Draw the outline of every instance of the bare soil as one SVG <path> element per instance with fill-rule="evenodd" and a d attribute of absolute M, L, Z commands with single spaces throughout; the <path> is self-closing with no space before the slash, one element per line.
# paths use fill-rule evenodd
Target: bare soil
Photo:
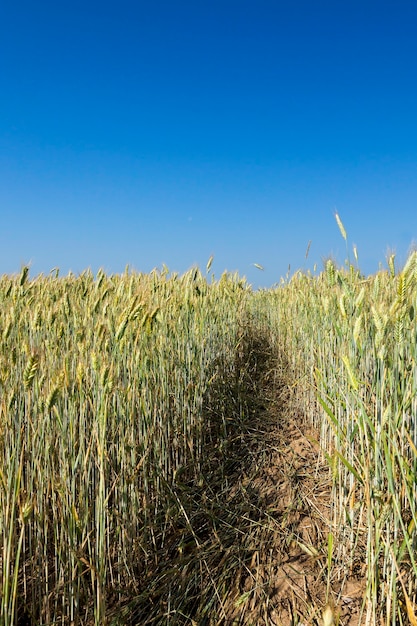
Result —
<path fill-rule="evenodd" d="M 328 536 L 332 529 L 330 472 L 317 443 L 318 437 L 294 411 L 282 414 L 282 404 L 278 412 L 271 411 L 259 421 L 258 432 L 254 428 L 252 448 L 253 458 L 251 474 L 241 477 L 241 488 L 252 494 L 250 498 L 253 507 L 263 513 L 258 520 L 258 528 L 253 530 L 253 555 L 250 564 L 238 571 L 227 603 L 224 624 L 262 626 L 323 625 L 323 614 L 327 611 L 328 624 L 343 626 L 358 626 L 364 589 L 361 578 L 342 570 L 339 581 L 334 579 L 338 568 L 332 568 L 328 574 Z"/>
<path fill-rule="evenodd" d="M 234 427 L 224 447 L 213 445 L 212 456 L 205 469 L 203 484 L 173 484 L 172 494 L 181 506 L 167 524 L 162 545 L 154 565 L 126 598 L 126 606 L 115 605 L 110 625 L 165 626 L 359 626 L 364 594 L 364 572 L 359 568 L 332 560 L 330 572 L 328 566 L 328 544 L 330 531 L 337 538 L 338 530 L 332 520 L 332 491 L 330 471 L 318 443 L 318 434 L 311 429 L 285 384 L 271 384 L 267 382 L 258 402 L 254 404 L 250 418 Z"/>

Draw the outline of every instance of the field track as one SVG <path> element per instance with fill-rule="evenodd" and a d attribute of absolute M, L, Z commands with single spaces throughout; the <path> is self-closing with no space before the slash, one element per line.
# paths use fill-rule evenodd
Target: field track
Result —
<path fill-rule="evenodd" d="M 328 535 L 331 528 L 331 482 L 328 465 L 319 450 L 317 433 L 309 427 L 287 398 L 287 402 L 273 401 L 245 435 L 247 449 L 244 456 L 248 462 L 241 469 L 241 475 L 236 477 L 236 489 L 240 489 L 248 504 L 246 517 L 253 518 L 249 531 L 253 547 L 252 557 L 237 570 L 229 600 L 226 604 L 224 622 L 219 614 L 219 623 L 282 626 L 297 624 L 323 624 L 323 612 L 330 609 L 337 623 L 346 626 L 356 626 L 359 622 L 364 592 L 363 563 L 350 571 L 342 570 L 328 574 Z"/>

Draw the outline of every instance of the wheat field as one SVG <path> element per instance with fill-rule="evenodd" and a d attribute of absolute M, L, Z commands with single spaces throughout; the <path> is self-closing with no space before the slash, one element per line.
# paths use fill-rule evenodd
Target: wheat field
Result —
<path fill-rule="evenodd" d="M 27 266 L 17 275 L 0 278 L 0 458 L 1 624 L 227 624 L 226 598 L 237 601 L 230 589 L 234 566 L 250 567 L 236 543 L 243 534 L 250 540 L 244 505 L 231 510 L 239 439 L 267 403 L 264 382 L 284 378 L 300 410 L 300 425 L 315 429 L 331 481 L 330 510 L 323 542 L 315 548 L 324 555 L 323 582 L 330 596 L 333 582 L 340 584 L 354 574 L 364 582 L 358 624 L 416 624 L 417 576 L 417 323 L 417 252 L 411 253 L 404 267 L 397 271 L 393 255 L 385 269 L 370 277 L 362 276 L 356 262 L 339 267 L 329 259 L 321 273 L 297 272 L 272 289 L 255 291 L 238 274 L 224 274 L 218 279 L 195 268 L 180 276 L 167 270 L 117 275 L 85 273 L 60 277 L 58 273 L 30 278 Z M 229 545 L 214 549 L 221 527 L 227 529 Z M 220 503 L 220 493 L 227 494 L 227 507 Z"/>

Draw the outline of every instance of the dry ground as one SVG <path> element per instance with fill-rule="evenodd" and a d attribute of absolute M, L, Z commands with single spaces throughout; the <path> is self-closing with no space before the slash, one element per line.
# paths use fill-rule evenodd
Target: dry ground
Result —
<path fill-rule="evenodd" d="M 332 526 L 331 483 L 329 469 L 317 443 L 317 434 L 308 427 L 286 389 L 278 390 L 273 386 L 245 424 L 236 429 L 225 449 L 212 449 L 212 459 L 207 468 L 204 485 L 180 484 L 173 486 L 173 493 L 184 512 L 171 521 L 158 559 L 123 607 L 118 603 L 109 624 L 116 626 L 127 624 L 142 626 L 315 626 L 358 626 L 363 595 L 363 572 L 353 572 L 343 563 L 335 563 L 328 574 L 328 537 L 330 530 L 337 536 L 337 530 Z M 323 622 L 323 615 L 327 607 L 333 621 Z"/>
<path fill-rule="evenodd" d="M 230 596 L 225 624 L 236 625 L 282 626 L 323 624 L 323 616 L 326 606 L 331 607 L 335 624 L 342 626 L 357 626 L 360 612 L 363 590 L 362 582 L 353 576 L 349 579 L 342 573 L 342 581 L 333 580 L 334 572 L 328 577 L 328 534 L 331 529 L 331 487 L 328 467 L 321 454 L 317 443 L 317 434 L 308 429 L 294 412 L 291 416 L 280 414 L 261 418 L 258 430 L 253 432 L 253 475 L 242 476 L 241 489 L 251 493 L 250 501 L 261 513 L 253 539 L 256 544 L 250 564 L 237 573 L 234 589 Z"/>

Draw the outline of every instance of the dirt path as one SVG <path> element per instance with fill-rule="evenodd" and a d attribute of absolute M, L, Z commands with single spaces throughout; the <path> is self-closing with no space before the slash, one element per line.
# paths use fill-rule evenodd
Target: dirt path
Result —
<path fill-rule="evenodd" d="M 358 626 L 364 586 L 348 569 L 344 563 L 334 563 L 328 574 L 328 537 L 330 531 L 337 532 L 332 523 L 330 472 L 317 443 L 317 434 L 307 427 L 288 396 L 288 388 L 271 384 L 251 409 L 250 417 L 241 424 L 237 423 L 224 446 L 214 444 L 202 483 L 175 483 L 170 487 L 175 501 L 181 503 L 174 518 L 170 517 L 155 567 L 141 583 L 139 591 L 128 597 L 122 613 L 119 606 L 115 607 L 116 618 L 111 625 L 164 626 Z M 322 620 L 328 606 L 327 621 Z"/>
<path fill-rule="evenodd" d="M 363 589 L 359 580 L 334 580 L 334 570 L 328 577 L 328 534 L 331 528 L 331 488 L 329 471 L 316 443 L 317 434 L 307 429 L 295 414 L 290 417 L 277 414 L 261 419 L 262 429 L 254 432 L 252 473 L 242 477 L 241 486 L 252 506 L 256 525 L 253 529 L 253 554 L 250 564 L 238 572 L 227 608 L 227 617 L 223 623 L 232 625 L 277 626 L 306 626 L 323 624 L 323 613 L 327 611 L 328 625 L 353 626 L 358 625 Z"/>

